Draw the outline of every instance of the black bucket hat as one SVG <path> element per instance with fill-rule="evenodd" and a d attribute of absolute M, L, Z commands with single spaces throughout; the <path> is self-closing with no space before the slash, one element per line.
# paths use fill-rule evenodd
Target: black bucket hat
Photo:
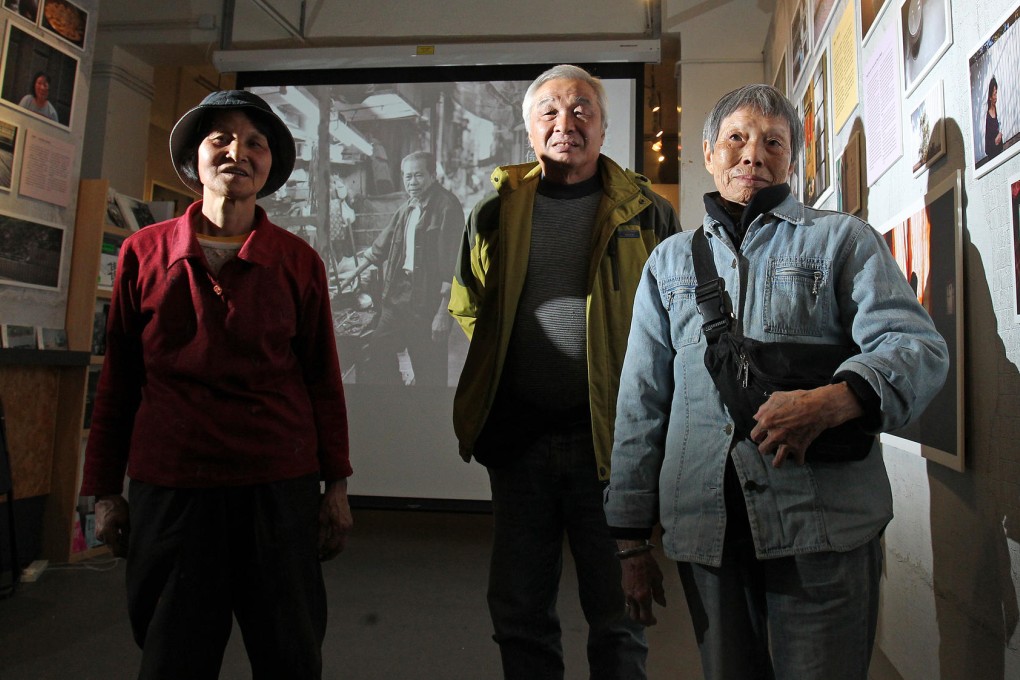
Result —
<path fill-rule="evenodd" d="M 294 167 L 296 153 L 293 137 L 287 126 L 273 111 L 267 102 L 253 93 L 243 90 L 226 90 L 214 92 L 205 97 L 200 104 L 183 115 L 175 125 L 170 136 L 170 150 L 172 163 L 181 181 L 200 196 L 204 191 L 197 175 L 197 149 L 201 140 L 197 139 L 198 129 L 205 113 L 225 110 L 240 109 L 254 119 L 269 125 L 269 143 L 272 155 L 272 163 L 266 183 L 256 196 L 260 198 L 270 195 L 276 191 L 286 182 Z"/>

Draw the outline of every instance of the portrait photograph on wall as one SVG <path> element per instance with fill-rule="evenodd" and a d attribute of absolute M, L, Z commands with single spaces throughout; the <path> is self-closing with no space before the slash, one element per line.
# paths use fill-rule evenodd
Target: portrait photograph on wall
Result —
<path fill-rule="evenodd" d="M 828 116 L 829 102 L 827 94 L 827 53 L 823 52 L 820 56 L 809 80 L 802 99 L 802 118 L 804 126 L 803 201 L 806 205 L 816 205 L 831 192 L 831 160 L 829 150 L 829 135 Z"/>
<path fill-rule="evenodd" d="M 900 0 L 900 28 L 902 48 L 905 92 L 910 94 L 953 42 L 950 0 Z"/>
<path fill-rule="evenodd" d="M 948 345 L 949 353 L 949 372 L 944 386 L 917 420 L 908 426 L 882 436 L 882 441 L 940 463 L 958 471 L 964 471 L 964 411 L 963 282 L 961 170 L 931 189 L 921 202 L 879 229 L 901 269 Z"/>
<path fill-rule="evenodd" d="M 3 74 L 0 83 L 0 98 L 4 103 L 54 125 L 67 129 L 71 128 L 78 62 L 76 58 L 9 23 L 7 29 L 3 55 Z"/>
<path fill-rule="evenodd" d="M 873 29 L 879 21 L 888 5 L 892 4 L 891 0 L 859 0 L 860 10 L 861 34 L 863 42 L 867 42 L 873 34 Z"/>
<path fill-rule="evenodd" d="M 913 175 L 918 176 L 946 154 L 945 108 L 944 101 L 943 83 L 940 79 L 934 86 L 930 88 L 911 115 L 912 148 L 914 156 Z"/>
<path fill-rule="evenodd" d="M 78 48 L 83 50 L 88 20 L 88 12 L 69 0 L 43 0 L 44 4 L 40 24 L 42 28 L 52 33 L 62 40 Z"/>
<path fill-rule="evenodd" d="M 1020 30 L 1016 25 L 1020 17 L 1020 4 L 1005 15 L 971 52 L 968 62 L 969 74 L 973 160 L 976 177 L 980 177 L 1016 153 L 1020 139 Z"/>
<path fill-rule="evenodd" d="M 38 0 L 3 0 L 3 6 L 16 15 L 34 24 L 38 22 Z"/>
<path fill-rule="evenodd" d="M 0 119 L 0 190 L 9 192 L 12 187 L 14 164 L 14 158 L 18 135 L 18 127 L 9 121 Z"/>
<path fill-rule="evenodd" d="M 1013 257 L 1012 267 L 1014 292 L 1013 297 L 1014 322 L 1020 323 L 1020 174 L 1011 179 L 1009 183 L 1011 214 L 1012 251 Z"/>
<path fill-rule="evenodd" d="M 65 232 L 65 228 L 59 224 L 41 222 L 6 213 L 0 213 L 0 284 L 55 290 L 59 288 Z"/>

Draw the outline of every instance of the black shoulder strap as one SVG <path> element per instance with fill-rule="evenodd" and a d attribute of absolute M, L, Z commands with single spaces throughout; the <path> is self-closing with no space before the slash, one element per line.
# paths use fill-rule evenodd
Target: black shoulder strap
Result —
<path fill-rule="evenodd" d="M 713 259 L 703 225 L 695 231 L 693 238 L 692 251 L 696 279 L 699 284 L 708 282 L 718 278 L 718 272 Z"/>
<path fill-rule="evenodd" d="M 693 234 L 692 251 L 696 280 L 695 296 L 697 306 L 703 318 L 702 330 L 710 344 L 716 342 L 723 332 L 731 329 L 733 325 L 732 305 L 723 280 L 718 274 L 703 225 Z"/>

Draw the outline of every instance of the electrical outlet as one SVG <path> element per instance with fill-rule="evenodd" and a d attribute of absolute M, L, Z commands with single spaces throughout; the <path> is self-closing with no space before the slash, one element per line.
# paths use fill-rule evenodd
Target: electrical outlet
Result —
<path fill-rule="evenodd" d="M 40 577 L 48 565 L 48 560 L 36 560 L 23 569 L 20 578 L 21 582 L 34 582 Z"/>

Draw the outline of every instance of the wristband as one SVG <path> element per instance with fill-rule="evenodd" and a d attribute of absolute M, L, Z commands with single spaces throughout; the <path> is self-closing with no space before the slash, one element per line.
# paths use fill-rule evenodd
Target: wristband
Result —
<path fill-rule="evenodd" d="M 616 557 L 622 560 L 644 553 L 649 552 L 655 548 L 655 545 L 649 542 L 643 544 L 635 547 L 623 549 L 616 552 Z"/>

